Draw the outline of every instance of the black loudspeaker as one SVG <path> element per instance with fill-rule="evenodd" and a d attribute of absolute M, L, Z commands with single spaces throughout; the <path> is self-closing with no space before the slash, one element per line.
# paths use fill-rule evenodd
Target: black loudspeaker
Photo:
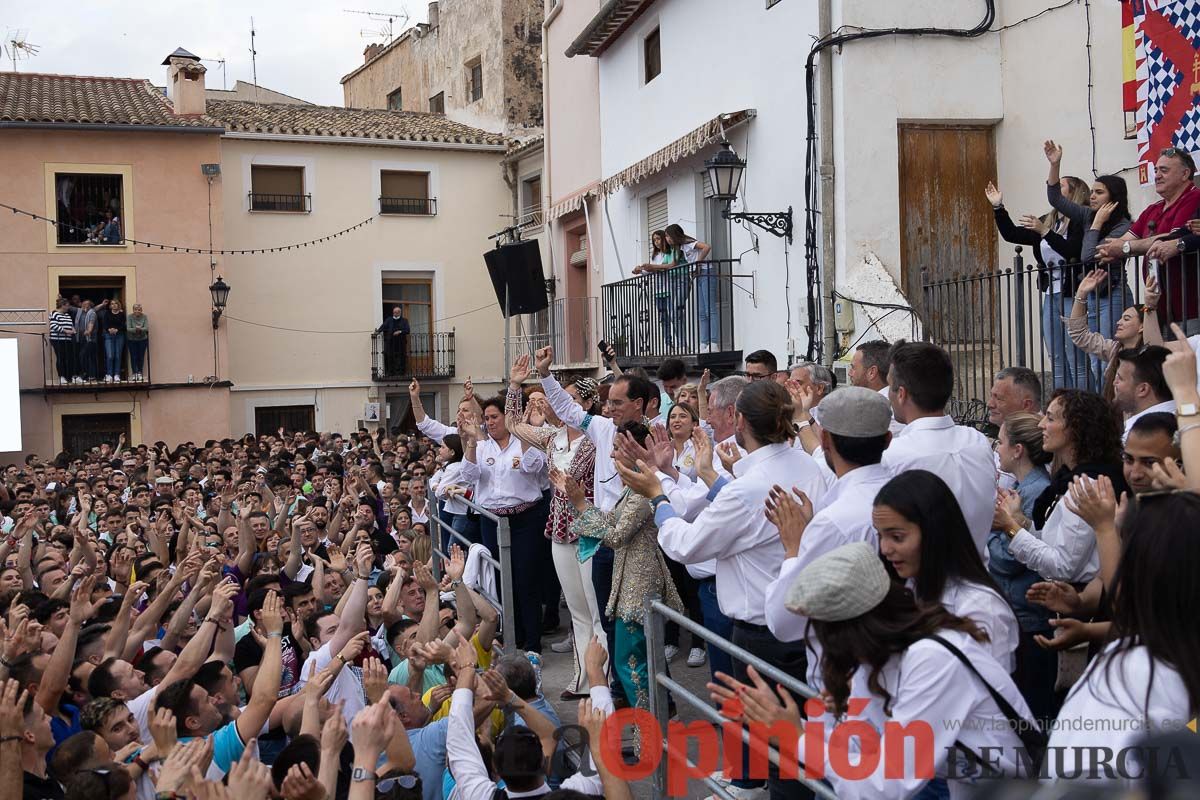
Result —
<path fill-rule="evenodd" d="M 502 313 L 506 304 L 506 290 L 508 295 L 508 308 L 510 315 L 527 314 L 544 310 L 549 306 L 538 243 L 534 241 L 524 241 L 505 245 L 486 252 L 484 258 Z"/>

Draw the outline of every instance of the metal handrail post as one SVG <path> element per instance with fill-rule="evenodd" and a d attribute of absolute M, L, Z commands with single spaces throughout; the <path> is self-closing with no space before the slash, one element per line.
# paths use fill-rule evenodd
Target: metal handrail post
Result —
<path fill-rule="evenodd" d="M 1016 340 L 1017 365 L 1022 367 L 1026 366 L 1026 349 L 1025 328 L 1023 324 L 1025 316 L 1025 298 L 1024 293 L 1019 285 L 1015 300 L 1016 307 L 1015 311 L 1017 320 L 1016 331 Z M 1022 275 L 1025 269 L 1020 245 L 1015 248 L 1014 271 L 1018 276 Z"/>
<path fill-rule="evenodd" d="M 512 648 L 509 652 L 517 652 L 515 610 L 512 581 L 513 577 L 511 547 L 511 533 L 509 517 L 500 517 L 497 523 L 497 534 L 500 560 L 502 609 L 504 625 L 504 640 L 506 645 Z"/>
<path fill-rule="evenodd" d="M 664 667 L 660 662 L 663 658 L 663 649 L 665 638 L 664 618 L 655 612 L 655 604 L 661 602 L 661 595 L 652 594 L 644 601 L 644 627 L 646 642 L 648 687 L 650 709 L 657 723 L 659 731 L 666 732 L 668 724 L 668 714 L 667 691 L 659 685 L 655 678 Z M 657 800 L 666 796 L 666 773 L 668 758 L 661 758 L 653 774 L 653 797 Z M 656 749 L 662 745 L 661 741 L 654 741 L 651 746 Z M 616 654 L 610 654 L 614 659 Z"/>

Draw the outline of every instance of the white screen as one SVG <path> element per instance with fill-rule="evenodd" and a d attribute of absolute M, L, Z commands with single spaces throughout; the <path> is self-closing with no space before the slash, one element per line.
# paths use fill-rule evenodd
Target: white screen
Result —
<path fill-rule="evenodd" d="M 0 452 L 13 452 L 22 450 L 21 412 L 19 390 L 18 342 L 15 338 L 0 339 Z"/>

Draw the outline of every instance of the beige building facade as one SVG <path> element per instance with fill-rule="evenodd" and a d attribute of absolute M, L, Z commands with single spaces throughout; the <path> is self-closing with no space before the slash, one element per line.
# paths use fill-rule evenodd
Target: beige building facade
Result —
<path fill-rule="evenodd" d="M 387 45 L 371 44 L 363 53 L 363 63 L 342 78 L 346 107 L 444 113 L 449 119 L 519 139 L 540 132 L 542 123 L 541 52 L 542 0 L 442 0 L 429 4 L 428 21 L 408 29 Z"/>
<path fill-rule="evenodd" d="M 498 388 L 506 372 L 501 362 L 503 321 L 481 256 L 510 207 L 511 196 L 500 176 L 506 145 L 501 137 L 429 114 L 211 101 L 207 111 L 227 126 L 220 144 L 226 239 L 248 250 L 320 239 L 356 226 L 338 237 L 277 253 L 229 256 L 221 267 L 233 289 L 224 321 L 229 327 L 233 387 L 229 407 L 232 434 L 274 430 L 279 426 L 346 432 L 361 426 L 409 427 L 408 380 L 420 379 L 426 410 L 443 416 L 457 404 L 462 382 L 470 376 L 480 393 Z M 377 328 L 398 304 L 411 327 L 403 359 L 388 350 Z"/>
<path fill-rule="evenodd" d="M 169 98 L 145 80 L 0 72 L 0 174 L 4 175 L 3 202 L 61 223 L 56 225 L 6 211 L 0 218 L 0 338 L 17 339 L 22 439 L 20 451 L 0 453 L 0 463 L 33 453 L 48 459 L 65 450 L 76 455 L 124 434 L 129 443 L 200 441 L 229 429 L 228 353 L 224 328 L 212 329 L 209 256 L 188 249 L 221 248 L 223 208 L 221 192 L 212 192 L 201 165 L 220 162 L 220 123 L 203 114 L 204 67 L 189 58 L 167 58 Z M 104 383 L 103 341 L 89 359 L 59 359 L 48 339 L 48 317 L 60 295 L 98 303 L 117 300 L 127 309 L 140 303 L 149 319 L 149 343 L 142 381 L 135 381 L 128 353 L 122 356 L 118 382 Z M 118 219 L 119 235 L 112 241 L 98 241 L 87 232 L 106 220 L 106 211 Z M 89 365 L 97 382 L 73 383 L 73 375 L 87 376 Z M 133 239 L 155 242 L 166 247 L 133 244 Z"/>

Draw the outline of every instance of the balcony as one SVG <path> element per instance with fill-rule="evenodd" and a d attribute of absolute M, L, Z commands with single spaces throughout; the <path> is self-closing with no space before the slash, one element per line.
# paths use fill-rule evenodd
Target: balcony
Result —
<path fill-rule="evenodd" d="M 106 363 L 103 341 L 99 340 L 85 353 L 79 342 L 71 341 L 59 344 L 42 335 L 43 353 L 44 390 L 48 392 L 65 393 L 90 393 L 119 391 L 128 392 L 150 389 L 153 384 L 151 369 L 152 348 L 147 348 L 144 356 L 140 380 L 134 380 L 135 375 L 128 348 L 123 352 L 121 361 L 120 380 L 110 383 L 105 382 Z"/>
<path fill-rule="evenodd" d="M 623 365 L 654 368 L 666 357 L 681 358 L 690 368 L 731 367 L 741 363 L 741 352 L 734 342 L 734 268 L 739 262 L 735 260 L 713 260 L 680 268 L 678 274 L 674 271 L 639 276 L 602 286 L 604 338 L 616 351 Z"/>
<path fill-rule="evenodd" d="M 553 346 L 555 359 L 552 365 L 553 370 L 591 370 L 602 366 L 597 345 L 602 336 L 599 297 L 575 297 L 554 299 L 547 310 L 531 315 L 530 326 L 531 332 L 511 336 L 510 341 L 514 354 L 527 353 L 532 356 L 539 349 L 548 345 Z"/>
<path fill-rule="evenodd" d="M 542 228 L 544 223 L 544 217 L 542 205 L 539 204 L 523 208 L 517 219 L 517 225 L 521 228 L 523 232 L 533 232 Z"/>
<path fill-rule="evenodd" d="M 411 379 L 452 378 L 455 373 L 455 333 L 413 333 L 393 338 L 401 340 L 392 346 L 383 333 L 377 332 L 371 335 L 371 366 L 372 380 L 379 382 L 405 382 Z"/>
<path fill-rule="evenodd" d="M 401 215 L 432 216 L 437 214 L 437 198 L 403 197 L 390 197 L 380 196 L 379 201 L 381 214 L 390 215 Z"/>
<path fill-rule="evenodd" d="M 284 194 L 253 192 L 248 192 L 249 198 L 249 207 L 251 211 L 261 211 L 307 213 L 311 212 L 311 194 Z"/>

